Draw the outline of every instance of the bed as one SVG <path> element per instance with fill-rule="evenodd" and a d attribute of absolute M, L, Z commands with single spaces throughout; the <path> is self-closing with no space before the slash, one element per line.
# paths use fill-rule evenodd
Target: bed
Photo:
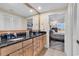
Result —
<path fill-rule="evenodd" d="M 63 41 L 64 43 L 64 31 L 60 32 L 56 32 L 52 30 L 50 33 L 50 40 L 52 40 Z"/>

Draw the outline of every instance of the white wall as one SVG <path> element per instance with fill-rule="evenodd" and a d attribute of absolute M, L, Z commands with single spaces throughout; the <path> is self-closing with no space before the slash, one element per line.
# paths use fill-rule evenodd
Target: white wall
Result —
<path fill-rule="evenodd" d="M 49 29 L 49 21 L 48 14 L 40 14 L 40 30 L 43 31 L 48 31 Z"/>
<path fill-rule="evenodd" d="M 68 56 L 78 55 L 76 54 L 79 53 L 79 51 L 78 53 L 79 49 L 78 47 L 79 47 L 76 43 L 76 39 L 77 40 L 79 36 L 77 37 L 79 29 L 78 30 L 77 32 L 77 12 L 76 14 L 77 11 L 76 4 L 74 3 L 70 4 L 68 4 L 68 9 L 66 13 L 65 22 L 65 54 Z M 78 48 L 78 50 L 76 49 Z M 78 26 L 78 28 L 79 28 L 79 27 Z"/>
<path fill-rule="evenodd" d="M 65 20 L 65 54 L 68 55 L 72 55 L 72 50 L 70 49 L 72 49 L 71 45 L 72 41 L 71 43 L 72 36 L 71 38 L 72 33 L 71 28 L 72 30 L 71 23 L 71 16 L 70 18 L 71 14 L 71 11 L 72 13 L 70 6 L 68 6 L 68 9 L 66 13 Z"/>
<path fill-rule="evenodd" d="M 6 12 L 0 11 L 0 30 L 14 30 L 18 29 L 21 30 L 21 29 L 25 30 L 26 29 L 26 25 L 25 27 L 26 23 L 26 19 L 22 17 L 14 15 L 11 14 Z"/>
<path fill-rule="evenodd" d="M 33 15 L 33 30 L 39 30 L 39 15 L 35 15 L 34 17 Z"/>
<path fill-rule="evenodd" d="M 42 31 L 46 31 L 47 33 L 47 43 L 46 47 L 49 48 L 49 29 L 50 31 L 49 22 L 49 15 L 58 14 L 65 14 L 65 11 L 59 11 L 55 12 L 51 12 L 42 14 L 40 14 L 40 30 Z"/>
<path fill-rule="evenodd" d="M 78 5 L 77 3 L 73 5 L 74 10 L 73 11 L 74 15 L 73 22 L 73 56 L 79 56 L 79 44 L 77 43 L 77 39 L 79 42 L 79 3 Z"/>
<path fill-rule="evenodd" d="M 58 12 L 53 12 L 45 13 L 40 15 L 40 30 L 42 31 L 46 31 L 50 29 L 49 26 L 49 15 L 58 14 L 64 14 L 66 12 L 64 11 L 56 11 Z"/>

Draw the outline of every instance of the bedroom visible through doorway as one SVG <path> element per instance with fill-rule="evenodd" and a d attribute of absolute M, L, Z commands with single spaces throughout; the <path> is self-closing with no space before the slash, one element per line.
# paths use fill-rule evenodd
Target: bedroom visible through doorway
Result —
<path fill-rule="evenodd" d="M 49 54 L 49 55 L 52 55 L 53 56 L 53 55 L 64 55 L 64 41 L 66 41 L 64 40 L 65 34 L 64 34 L 64 16 L 65 16 L 64 14 L 53 14 L 53 15 L 49 15 L 49 25 L 50 25 L 50 33 L 49 33 L 49 44 L 50 44 L 50 47 L 49 48 L 51 50 L 52 53 Z M 47 54 L 48 54 L 48 53 Z"/>

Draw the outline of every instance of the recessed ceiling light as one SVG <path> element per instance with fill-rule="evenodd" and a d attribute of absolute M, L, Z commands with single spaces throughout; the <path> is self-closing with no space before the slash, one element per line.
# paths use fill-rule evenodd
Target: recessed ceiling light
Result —
<path fill-rule="evenodd" d="M 41 10 L 43 8 L 39 6 L 38 9 Z"/>
<path fill-rule="evenodd" d="M 30 10 L 30 12 L 33 12 L 33 10 Z"/>

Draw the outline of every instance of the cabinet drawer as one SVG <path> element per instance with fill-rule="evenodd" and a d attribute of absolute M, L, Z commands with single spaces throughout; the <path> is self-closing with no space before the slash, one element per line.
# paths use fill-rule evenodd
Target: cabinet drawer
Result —
<path fill-rule="evenodd" d="M 15 44 L 17 45 L 17 49 L 21 49 L 22 47 L 22 42 Z"/>
<path fill-rule="evenodd" d="M 43 35 L 43 38 L 46 39 L 46 35 Z"/>
<path fill-rule="evenodd" d="M 32 39 L 30 39 L 23 42 L 23 47 L 24 47 L 32 43 Z"/>
<path fill-rule="evenodd" d="M 43 36 L 39 36 L 39 39 L 42 39 Z"/>
<path fill-rule="evenodd" d="M 17 51 L 9 55 L 12 56 L 23 56 L 23 50 L 21 49 Z"/>
<path fill-rule="evenodd" d="M 23 48 L 23 52 L 24 56 L 32 56 L 33 54 L 33 48 L 32 44 L 29 44 L 29 45 Z"/>
<path fill-rule="evenodd" d="M 39 38 L 40 37 L 35 37 L 37 38 L 33 38 L 33 42 L 37 42 Z"/>
<path fill-rule="evenodd" d="M 33 43 L 34 45 L 38 45 L 39 43 L 39 41 Z"/>
<path fill-rule="evenodd" d="M 33 44 L 35 45 L 39 44 L 39 37 L 33 39 Z"/>
<path fill-rule="evenodd" d="M 45 46 L 46 42 L 46 35 L 43 35 L 43 43 Z"/>
<path fill-rule="evenodd" d="M 22 43 L 19 43 L 15 44 L 8 46 L 1 48 L 1 55 L 4 56 L 14 52 L 18 49 L 22 48 Z"/>

